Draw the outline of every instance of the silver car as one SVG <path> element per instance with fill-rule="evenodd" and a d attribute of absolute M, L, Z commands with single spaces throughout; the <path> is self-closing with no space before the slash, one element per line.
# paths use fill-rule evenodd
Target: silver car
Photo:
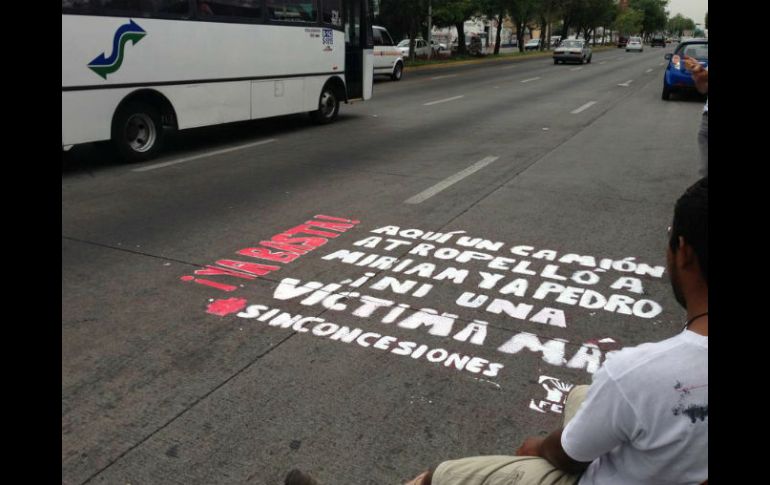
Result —
<path fill-rule="evenodd" d="M 592 53 L 590 45 L 583 40 L 573 39 L 569 39 L 561 42 L 561 44 L 553 51 L 553 60 L 555 65 L 561 62 L 591 63 Z"/>
<path fill-rule="evenodd" d="M 641 37 L 631 37 L 628 41 L 626 48 L 626 52 L 632 51 L 643 52 L 643 45 Z"/>

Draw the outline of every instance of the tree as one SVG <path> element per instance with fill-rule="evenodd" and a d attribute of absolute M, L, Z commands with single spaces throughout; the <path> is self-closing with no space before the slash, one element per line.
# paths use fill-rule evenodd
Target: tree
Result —
<path fill-rule="evenodd" d="M 629 8 L 624 12 L 620 13 L 616 19 L 614 27 L 621 36 L 627 36 L 641 31 L 643 23 L 643 13 L 633 8 Z"/>
<path fill-rule="evenodd" d="M 458 43 L 458 54 L 465 54 L 467 50 L 465 43 L 464 22 L 477 13 L 482 6 L 477 0 L 434 0 L 433 5 L 433 23 L 438 27 L 449 27 L 453 26 L 457 29 Z"/>
<path fill-rule="evenodd" d="M 518 42 L 518 47 L 520 52 L 524 52 L 524 33 L 527 28 L 531 29 L 530 25 L 537 12 L 538 0 L 506 0 L 505 4 L 514 24 L 516 28 L 516 34 Z"/>
<path fill-rule="evenodd" d="M 683 31 L 691 31 L 695 29 L 695 24 L 693 20 L 688 18 L 683 17 L 680 13 L 668 20 L 666 30 L 670 33 L 679 37 L 683 36 Z"/>
<path fill-rule="evenodd" d="M 479 11 L 485 13 L 488 18 L 494 18 L 496 25 L 496 34 L 495 39 L 494 54 L 499 54 L 501 42 L 501 35 L 502 25 L 505 17 L 506 9 L 504 0 L 479 0 L 480 7 Z"/>
<path fill-rule="evenodd" d="M 667 16 L 665 8 L 668 4 L 668 0 L 629 0 L 629 7 L 642 12 L 643 17 L 640 32 L 644 38 L 650 34 L 665 29 L 666 25 Z"/>
<path fill-rule="evenodd" d="M 587 41 L 591 38 L 597 27 L 601 26 L 610 21 L 614 15 L 616 8 L 612 0 L 585 0 L 580 10 L 576 12 L 575 16 L 578 27 L 578 35 L 582 30 L 584 39 Z"/>
<path fill-rule="evenodd" d="M 427 0 L 381 0 L 379 14 L 376 19 L 377 24 L 386 26 L 396 42 L 400 39 L 410 38 L 410 59 L 414 60 L 415 56 L 414 41 L 422 25 L 426 21 L 427 13 Z"/>

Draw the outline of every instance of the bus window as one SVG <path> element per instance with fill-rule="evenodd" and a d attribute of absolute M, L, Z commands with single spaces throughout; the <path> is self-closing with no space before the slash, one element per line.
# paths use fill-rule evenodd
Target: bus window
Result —
<path fill-rule="evenodd" d="M 341 0 L 325 0 L 323 3 L 323 22 L 334 26 L 341 27 L 342 23 Z"/>
<path fill-rule="evenodd" d="M 261 4 L 261 0 L 196 0 L 198 17 L 219 17 L 253 19 L 261 19 L 262 15 Z"/>
<path fill-rule="evenodd" d="M 271 20 L 289 22 L 316 22 L 317 18 L 317 0 L 266 0 L 266 6 L 268 14 L 268 18 Z"/>
<path fill-rule="evenodd" d="M 188 14 L 190 6 L 188 0 L 63 0 L 62 5 L 63 11 L 68 11 L 74 13 L 92 14 L 109 15 L 107 14 L 149 17 L 160 14 Z"/>

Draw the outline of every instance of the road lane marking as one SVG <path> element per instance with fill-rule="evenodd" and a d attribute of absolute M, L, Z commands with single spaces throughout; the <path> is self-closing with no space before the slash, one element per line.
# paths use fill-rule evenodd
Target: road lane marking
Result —
<path fill-rule="evenodd" d="M 572 68 L 571 71 L 576 71 L 581 70 L 584 68 L 582 67 L 575 67 L 577 68 Z"/>
<path fill-rule="evenodd" d="M 494 156 L 489 156 L 477 162 L 465 169 L 449 177 L 420 193 L 406 200 L 404 203 L 409 204 L 418 204 L 437 194 L 456 183 L 497 160 L 500 157 Z"/>
<path fill-rule="evenodd" d="M 649 73 L 653 71 L 653 70 L 651 67 L 649 70 L 648 68 L 645 72 L 645 73 Z"/>
<path fill-rule="evenodd" d="M 589 108 L 595 104 L 596 104 L 596 101 L 591 101 L 572 111 L 571 114 L 577 114 Z"/>
<path fill-rule="evenodd" d="M 242 149 L 274 142 L 277 140 L 275 139 L 269 139 L 253 143 L 205 153 L 193 156 L 147 166 L 131 170 L 134 172 L 143 172 L 166 167 L 191 161 L 198 159 L 235 151 Z"/>
<path fill-rule="evenodd" d="M 598 63 L 601 65 L 606 64 L 607 61 L 602 61 Z"/>
<path fill-rule="evenodd" d="M 464 95 L 460 95 L 453 97 L 444 99 L 426 103 L 425 102 L 424 106 L 429 106 L 437 104 L 451 101 L 459 99 L 464 97 Z"/>
<path fill-rule="evenodd" d="M 445 75 L 433 77 L 430 79 L 435 80 L 436 80 L 448 78 L 455 77 L 458 75 L 456 74 L 452 74 L 448 75 Z"/>
<path fill-rule="evenodd" d="M 634 80 L 629 80 L 624 83 L 618 84 L 618 86 L 629 87 L 630 83 L 634 82 L 632 81 Z"/>
<path fill-rule="evenodd" d="M 542 78 L 540 77 L 535 77 L 530 79 L 522 80 L 521 83 L 526 83 L 532 81 L 538 80 Z"/>
<path fill-rule="evenodd" d="M 665 63 L 660 63 L 659 66 L 661 66 L 665 65 Z"/>

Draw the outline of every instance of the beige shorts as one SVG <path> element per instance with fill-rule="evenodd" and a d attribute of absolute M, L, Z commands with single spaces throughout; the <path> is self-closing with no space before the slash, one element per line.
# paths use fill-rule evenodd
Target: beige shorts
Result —
<path fill-rule="evenodd" d="M 433 473 L 432 485 L 526 485 L 530 484 L 545 485 L 572 485 L 578 482 L 581 474 L 569 474 L 556 468 L 543 458 L 527 456 L 480 456 L 442 462 Z M 573 418 L 586 396 L 589 386 L 583 385 L 574 387 L 566 400 L 564 412 L 564 427 Z"/>

